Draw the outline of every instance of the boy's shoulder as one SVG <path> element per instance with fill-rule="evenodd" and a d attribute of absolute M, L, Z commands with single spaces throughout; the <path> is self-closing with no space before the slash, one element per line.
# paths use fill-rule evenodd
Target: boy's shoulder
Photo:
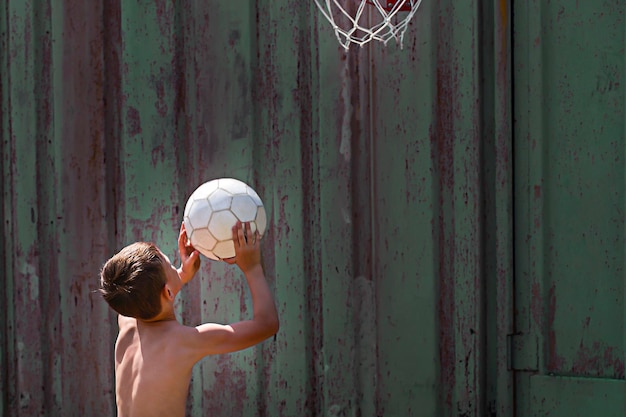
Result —
<path fill-rule="evenodd" d="M 119 331 L 117 341 L 118 354 L 128 349 L 138 345 L 151 346 L 162 352 L 173 350 L 183 352 L 193 348 L 198 333 L 195 327 L 192 327 L 181 324 L 178 320 L 173 320 L 158 322 L 142 322 L 134 318 L 126 317 L 120 315 L 118 319 Z"/>
<path fill-rule="evenodd" d="M 142 327 L 148 327 L 155 330 L 170 331 L 179 331 L 185 333 L 193 332 L 195 328 L 185 325 L 174 319 L 155 322 L 144 321 L 131 317 L 127 317 L 122 315 L 118 315 L 118 326 L 120 330 L 127 329 L 137 328 L 140 322 L 141 322 Z"/>

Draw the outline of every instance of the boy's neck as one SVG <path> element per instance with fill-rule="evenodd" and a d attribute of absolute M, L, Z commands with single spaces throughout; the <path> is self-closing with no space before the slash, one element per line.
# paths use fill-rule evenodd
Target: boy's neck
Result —
<path fill-rule="evenodd" d="M 148 320 L 144 320 L 138 319 L 138 321 L 151 324 L 159 322 L 173 321 L 177 320 L 172 306 L 166 303 L 159 314 L 153 318 Z"/>

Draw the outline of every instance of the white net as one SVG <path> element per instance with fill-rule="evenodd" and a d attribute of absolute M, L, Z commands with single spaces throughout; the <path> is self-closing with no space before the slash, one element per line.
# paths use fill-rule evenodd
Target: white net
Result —
<path fill-rule="evenodd" d="M 402 45 L 404 34 L 411 19 L 419 7 L 421 0 L 314 0 L 324 16 L 331 24 L 339 43 L 347 50 L 352 43 L 361 46 L 373 40 L 379 41 L 385 44 L 391 39 L 395 39 Z"/>

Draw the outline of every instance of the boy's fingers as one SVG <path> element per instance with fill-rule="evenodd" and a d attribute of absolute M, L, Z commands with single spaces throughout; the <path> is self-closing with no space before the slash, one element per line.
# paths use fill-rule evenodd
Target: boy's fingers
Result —
<path fill-rule="evenodd" d="M 237 248 L 245 244 L 245 239 L 243 229 L 241 222 L 238 221 L 234 227 L 233 228 L 233 240 Z"/>
<path fill-rule="evenodd" d="M 232 239 L 235 246 L 236 247 L 240 246 L 239 245 L 238 236 L 237 226 L 235 224 L 232 229 Z"/>
<path fill-rule="evenodd" d="M 246 222 L 245 225 L 245 232 L 246 242 L 250 243 L 254 243 L 252 231 L 251 233 L 251 227 L 250 222 Z"/>
<path fill-rule="evenodd" d="M 183 232 L 181 232 L 180 236 L 179 234 L 178 245 L 179 252 L 182 258 L 186 252 L 185 248 L 186 244 L 186 234 Z"/>
<path fill-rule="evenodd" d="M 199 266 L 199 252 L 196 250 L 195 249 L 189 257 L 189 261 L 191 265 L 195 266 Z"/>
<path fill-rule="evenodd" d="M 238 234 L 239 244 L 240 246 L 245 245 L 246 241 L 244 233 L 244 230 L 241 224 L 242 223 L 238 223 Z"/>

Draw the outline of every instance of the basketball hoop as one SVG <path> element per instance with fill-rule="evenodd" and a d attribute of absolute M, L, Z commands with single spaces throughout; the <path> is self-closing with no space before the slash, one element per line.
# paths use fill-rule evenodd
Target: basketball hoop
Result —
<path fill-rule="evenodd" d="M 409 22 L 417 10 L 422 0 L 314 0 L 323 15 L 331 24 L 339 42 L 347 51 L 352 43 L 362 46 L 373 40 L 379 41 L 385 44 L 392 39 L 396 39 L 402 47 L 403 38 Z"/>

